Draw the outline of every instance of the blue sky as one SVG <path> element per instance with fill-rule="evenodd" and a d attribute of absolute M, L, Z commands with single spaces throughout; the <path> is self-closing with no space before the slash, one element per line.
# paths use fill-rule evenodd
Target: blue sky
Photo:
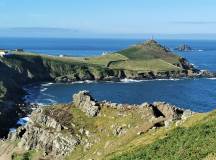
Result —
<path fill-rule="evenodd" d="M 153 34 L 209 34 L 216 33 L 216 0 L 18 0 L 0 0 L 0 36 L 20 35 L 27 36 L 77 36 L 112 35 L 130 35 Z"/>

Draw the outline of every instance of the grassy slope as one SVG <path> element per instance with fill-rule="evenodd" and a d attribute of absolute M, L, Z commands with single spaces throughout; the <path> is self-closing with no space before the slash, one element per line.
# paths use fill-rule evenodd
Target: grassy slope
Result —
<path fill-rule="evenodd" d="M 112 61 L 123 61 L 128 59 L 128 58 L 120 54 L 116 53 L 111 53 L 113 54 L 109 54 L 97 57 L 88 58 L 84 59 L 87 60 L 85 61 L 92 64 L 96 64 L 104 66 L 106 66 Z"/>
<path fill-rule="evenodd" d="M 77 108 L 65 107 L 60 105 L 54 108 L 57 109 L 65 109 L 73 115 L 72 123 L 75 124 L 76 128 L 75 133 L 78 133 L 80 128 L 90 131 L 91 135 L 90 137 L 84 136 L 81 138 L 86 139 L 95 144 L 91 148 L 85 151 L 83 145 L 80 146 L 65 159 L 68 160 L 83 160 L 94 159 L 101 160 L 99 159 L 116 160 L 185 160 L 204 159 L 208 160 L 216 158 L 215 150 L 216 144 L 216 111 L 205 114 L 195 114 L 177 127 L 174 123 L 171 128 L 161 128 L 153 130 L 141 135 L 137 135 L 138 130 L 143 127 L 147 127 L 149 117 L 144 116 L 146 120 L 141 120 L 143 113 L 133 110 L 126 112 L 128 116 L 119 116 L 119 113 L 114 109 L 103 108 L 101 116 L 93 118 L 89 118 Z M 121 126 L 125 124 L 130 124 L 130 127 L 125 135 L 119 136 L 114 136 L 112 125 Z"/>
<path fill-rule="evenodd" d="M 114 63 L 109 67 L 116 69 L 124 69 L 128 70 L 143 71 L 147 71 L 145 72 L 152 71 L 156 71 L 154 72 L 161 71 L 168 71 L 179 70 L 179 68 L 161 59 L 154 59 L 150 60 L 130 60 L 123 62 L 118 62 Z"/>
<path fill-rule="evenodd" d="M 115 53 L 102 56 L 93 58 L 90 58 L 86 60 L 89 64 L 90 63 L 98 64 L 106 66 L 110 63 L 110 68 L 121 69 L 140 71 L 173 71 L 180 70 L 182 69 L 176 66 L 180 64 L 180 60 L 179 62 L 180 57 L 172 53 L 162 46 L 154 41 L 148 41 L 143 44 L 133 46 L 127 49 Z"/>
<path fill-rule="evenodd" d="M 183 160 L 183 159 L 187 160 L 202 159 L 216 159 L 216 150 L 215 152 L 216 142 L 216 111 L 212 112 L 207 115 L 203 114 L 198 114 L 191 118 L 187 121 L 180 127 L 178 127 L 168 132 L 162 132 L 161 136 L 159 131 L 156 134 L 149 137 L 150 139 L 156 136 L 157 134 L 160 135 L 156 140 L 151 140 L 150 144 L 144 142 L 144 139 L 140 139 L 139 141 L 135 141 L 133 148 L 127 147 L 124 148 L 125 150 L 109 156 L 107 159 L 120 160 L 129 160 L 134 159 L 139 160 L 143 159 L 144 160 L 175 160 Z"/>
<path fill-rule="evenodd" d="M 81 145 L 65 159 L 72 160 L 79 159 L 86 160 L 94 158 L 103 159 L 107 155 L 119 149 L 119 147 L 124 146 L 137 137 L 137 132 L 141 130 L 147 130 L 154 125 L 149 121 L 152 115 L 147 115 L 143 116 L 147 109 L 138 111 L 136 110 L 130 110 L 130 112 L 126 111 L 118 111 L 115 109 L 103 107 L 101 111 L 101 115 L 93 118 L 85 115 L 80 109 L 76 108 L 72 105 L 56 105 L 53 107 L 47 107 L 45 111 L 46 114 L 52 111 L 52 117 L 58 121 L 62 123 L 67 123 L 63 125 L 70 128 L 71 124 L 74 124 L 75 128 L 73 126 L 74 134 L 80 134 L 79 130 L 83 128 L 90 132 L 90 136 L 84 135 L 82 136 L 82 140 L 88 139 L 88 141 L 94 145 L 91 148 L 85 151 L 84 146 L 85 145 Z M 124 126 L 127 130 L 127 135 L 118 136 L 114 135 L 113 132 L 114 128 L 120 126 Z M 31 151 L 30 152 L 26 152 L 15 154 L 17 159 L 21 158 L 26 155 L 35 157 L 31 153 L 36 153 Z M 68 113 L 63 115 L 63 117 L 59 117 L 63 111 Z"/>
<path fill-rule="evenodd" d="M 195 114 L 177 127 L 174 125 L 169 128 L 161 128 L 153 130 L 141 135 L 137 135 L 138 129 L 146 126 L 145 120 L 141 120 L 140 118 L 143 114 L 134 110 L 127 112 L 127 116 L 119 116 L 119 113 L 111 109 L 103 108 L 101 116 L 93 118 L 89 118 L 82 112 L 79 109 L 60 105 L 55 107 L 56 112 L 63 110 L 65 110 L 73 115 L 72 122 L 76 127 L 75 134 L 78 133 L 80 128 L 84 128 L 91 133 L 90 137 L 84 136 L 81 138 L 90 140 L 88 142 L 98 141 L 90 149 L 85 151 L 82 145 L 81 145 L 65 159 L 68 160 L 85 160 L 94 159 L 101 160 L 99 159 L 116 160 L 188 160 L 201 159 L 210 160 L 216 158 L 216 153 L 215 149 L 216 145 L 216 111 L 210 113 L 200 114 Z M 114 124 L 119 125 L 130 124 L 130 128 L 125 135 L 119 136 L 114 136 L 112 126 Z M 33 157 L 32 159 L 39 156 L 40 152 L 29 151 L 22 154 L 15 154 L 16 160 L 24 158 L 24 156 Z M 150 117 L 145 117 L 146 121 Z M 53 108 L 46 108 L 49 110 Z"/>
<path fill-rule="evenodd" d="M 1 61 L 10 66 L 14 66 L 14 68 L 21 68 L 21 71 L 26 68 L 30 68 L 29 71 L 32 72 L 37 75 L 37 73 L 42 72 L 40 68 L 46 69 L 42 64 L 51 68 L 52 71 L 55 71 L 51 74 L 64 75 L 68 75 L 69 70 L 69 74 L 73 74 L 72 71 L 74 72 L 74 69 L 79 70 L 75 67 L 92 67 L 92 70 L 100 70 L 104 68 L 119 69 L 134 71 L 139 71 L 143 72 L 154 71 L 154 72 L 161 71 L 177 71 L 182 70 L 180 61 L 180 57 L 179 57 L 165 49 L 163 46 L 154 41 L 148 41 L 143 44 L 133 46 L 129 48 L 118 52 L 105 55 L 104 56 L 83 58 L 67 57 L 61 57 L 42 55 L 24 52 L 14 52 L 15 56 L 8 58 L 0 58 Z M 38 68 L 33 65 L 37 63 L 41 65 L 38 65 Z M 32 67 L 34 66 L 34 70 Z M 27 63 L 24 65 L 22 64 Z"/>
<path fill-rule="evenodd" d="M 89 72 L 90 72 L 96 76 L 98 75 L 96 74 L 107 74 L 105 67 L 96 64 L 92 64 L 85 62 L 82 58 L 64 57 L 59 57 L 43 55 L 38 55 L 30 53 L 23 53 L 15 52 L 15 55 L 12 56 L 8 58 L 0 58 L 0 62 L 1 60 L 6 67 L 14 69 L 13 70 L 13 72 L 17 72 L 17 74 L 22 75 L 17 78 L 15 80 L 22 79 L 19 81 L 24 82 L 24 78 L 29 80 L 30 78 L 34 81 L 44 81 L 61 76 L 66 76 L 74 75 L 76 74 L 80 76 L 84 76 Z M 6 79 L 14 79 L 13 76 L 14 78 L 15 73 L 10 75 L 7 74 L 11 72 L 9 71 L 1 71 L 1 69 L 0 68 L 0 73 L 4 75 L 7 75 Z M 4 77 L 0 77 L 0 82 L 1 80 Z"/>
<path fill-rule="evenodd" d="M 151 126 L 149 120 L 151 116 L 146 115 L 144 118 L 140 118 L 143 116 L 143 112 L 137 112 L 137 110 L 132 110 L 129 112 L 127 111 L 123 112 L 119 111 L 119 112 L 114 109 L 104 107 L 101 111 L 102 115 L 94 118 L 89 118 L 82 112 L 78 109 L 74 108 L 72 110 L 73 115 L 74 115 L 73 119 L 74 119 L 73 123 L 80 128 L 84 128 L 94 134 L 90 138 L 86 137 L 94 144 L 89 150 L 85 151 L 82 145 L 78 148 L 65 159 L 69 160 L 82 159 L 82 160 L 93 159 L 91 158 L 103 159 L 107 155 L 117 150 L 118 148 L 127 144 L 136 137 L 139 130 L 144 130 Z M 127 129 L 127 134 L 122 136 L 117 136 L 113 135 L 113 129 L 118 126 L 125 126 Z M 94 141 L 97 141 L 96 145 Z"/>

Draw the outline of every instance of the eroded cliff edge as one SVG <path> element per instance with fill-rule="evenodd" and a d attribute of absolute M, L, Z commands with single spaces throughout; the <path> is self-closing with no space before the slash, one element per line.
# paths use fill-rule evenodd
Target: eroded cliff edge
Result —
<path fill-rule="evenodd" d="M 14 52 L 12 56 L 5 58 L 0 57 L 0 122 L 1 128 L 0 137 L 4 136 L 20 116 L 25 114 L 25 105 L 22 98 L 26 94 L 23 88 L 24 85 L 32 83 L 38 83 L 47 81 L 69 83 L 76 81 L 94 80 L 99 81 L 118 81 L 125 78 L 132 79 L 153 79 L 186 78 L 215 77 L 215 74 L 207 71 L 201 71 L 195 68 L 185 59 L 174 54 L 170 50 L 153 40 L 149 40 L 142 44 L 135 45 L 123 50 L 105 55 L 104 56 L 79 58 L 69 57 L 57 57 L 27 53 Z"/>
<path fill-rule="evenodd" d="M 18 128 L 16 132 L 10 132 L 7 143 L 17 142 L 16 148 L 20 148 L 22 152 L 15 152 L 10 154 L 17 156 L 26 152 L 33 151 L 37 152 L 42 157 L 53 159 L 60 159 L 64 158 L 75 159 L 103 159 L 103 157 L 117 150 L 134 139 L 145 134 L 162 127 L 168 128 L 175 124 L 177 125 L 181 123 L 193 114 L 191 111 L 182 109 L 162 102 L 156 102 L 153 104 L 144 103 L 140 105 L 117 104 L 105 101 L 101 102 L 97 102 L 90 94 L 88 91 L 81 91 L 73 96 L 73 103 L 64 105 L 59 105 L 47 107 L 39 108 L 32 113 L 30 117 L 30 120 L 25 126 Z"/>

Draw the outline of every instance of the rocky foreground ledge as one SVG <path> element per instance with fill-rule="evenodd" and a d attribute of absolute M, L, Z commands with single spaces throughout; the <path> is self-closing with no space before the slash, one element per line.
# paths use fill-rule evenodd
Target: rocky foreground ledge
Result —
<path fill-rule="evenodd" d="M 141 136 L 155 129 L 163 127 L 168 128 L 173 125 L 178 125 L 193 114 L 191 111 L 182 109 L 163 102 L 156 102 L 152 104 L 145 103 L 138 105 L 118 104 L 104 101 L 102 102 L 98 102 L 92 97 L 88 91 L 82 91 L 73 96 L 73 103 L 65 105 L 58 105 L 36 109 L 30 116 L 30 120 L 26 125 L 19 128 L 15 132 L 11 132 L 8 137 L 7 143 L 17 142 L 15 148 L 19 148 L 19 154 L 32 150 L 40 153 L 40 156 L 44 158 L 57 159 L 61 159 L 66 156 L 72 159 L 78 159 L 77 153 L 82 154 L 82 159 L 86 159 L 84 155 L 88 155 L 93 159 L 101 159 L 106 154 L 113 152 L 130 139 L 132 140 L 134 137 Z M 12 153 L 10 154 L 17 155 L 16 153 Z"/>

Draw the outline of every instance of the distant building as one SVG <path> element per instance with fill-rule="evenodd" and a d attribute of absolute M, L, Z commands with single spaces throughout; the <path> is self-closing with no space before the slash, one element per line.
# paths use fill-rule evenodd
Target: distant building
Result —
<path fill-rule="evenodd" d="M 0 50 L 0 57 L 7 57 L 13 55 L 7 51 L 3 50 Z"/>
<path fill-rule="evenodd" d="M 14 50 L 17 52 L 24 52 L 24 49 L 19 48 Z"/>

